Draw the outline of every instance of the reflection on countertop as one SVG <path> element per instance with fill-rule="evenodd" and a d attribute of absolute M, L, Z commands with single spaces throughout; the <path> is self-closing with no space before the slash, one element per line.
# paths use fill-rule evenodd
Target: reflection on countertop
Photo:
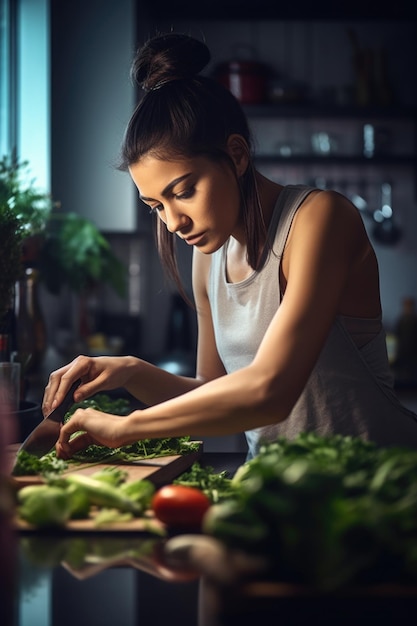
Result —
<path fill-rule="evenodd" d="M 7 596 L 9 612 L 8 618 L 2 614 L 1 626 L 101 626 L 149 626 L 157 626 L 169 623 L 184 626 L 210 626 L 204 615 L 199 619 L 200 585 L 199 575 L 194 572 L 174 572 L 165 566 L 160 551 L 164 540 L 152 535 L 136 533 L 68 533 L 43 531 L 39 532 L 21 532 L 15 537 L 17 543 L 8 545 L 9 562 L 17 563 L 16 587 L 13 594 L 11 578 Z M 217 471 L 227 470 L 231 476 L 244 461 L 245 455 L 236 453 L 230 454 L 205 454 L 202 462 Z M 5 562 L 2 554 L 1 564 L 3 568 Z M 2 612 L 8 607 L 3 604 Z"/>

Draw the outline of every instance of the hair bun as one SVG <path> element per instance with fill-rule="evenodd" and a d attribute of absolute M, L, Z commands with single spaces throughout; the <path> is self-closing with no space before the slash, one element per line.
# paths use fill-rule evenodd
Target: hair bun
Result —
<path fill-rule="evenodd" d="M 133 80 L 146 91 L 153 90 L 171 81 L 196 76 L 210 61 L 210 53 L 208 48 L 204 43 L 186 35 L 170 33 L 156 36 L 150 39 L 137 53 L 132 65 L 131 74 Z"/>

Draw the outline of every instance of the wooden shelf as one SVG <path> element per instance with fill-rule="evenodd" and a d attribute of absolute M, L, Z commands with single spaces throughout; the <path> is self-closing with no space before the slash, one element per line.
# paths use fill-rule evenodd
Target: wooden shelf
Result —
<path fill-rule="evenodd" d="M 400 166 L 415 166 L 415 156 L 393 156 L 387 155 L 370 158 L 359 156 L 349 156 L 334 154 L 327 156 L 321 156 L 309 154 L 301 155 L 297 155 L 286 157 L 277 154 L 265 155 L 260 154 L 256 155 L 256 162 L 267 164 L 267 163 L 294 164 L 327 164 L 350 165 L 381 166 L 385 165 Z"/>
<path fill-rule="evenodd" d="M 416 120 L 417 116 L 417 112 L 415 108 L 409 107 L 379 107 L 375 106 L 365 107 L 349 106 L 349 107 L 320 104 L 304 102 L 291 103 L 271 103 L 252 105 L 244 105 L 244 111 L 249 118 L 293 118 L 308 119 L 317 118 L 365 120 L 374 119 L 382 119 L 390 121 L 405 121 L 412 122 Z"/>

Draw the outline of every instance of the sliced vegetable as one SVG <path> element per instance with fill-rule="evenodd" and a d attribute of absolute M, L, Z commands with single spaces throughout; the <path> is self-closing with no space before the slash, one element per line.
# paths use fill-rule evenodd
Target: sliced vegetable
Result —
<path fill-rule="evenodd" d="M 90 477 L 95 479 L 114 486 L 118 486 L 122 484 L 126 479 L 129 473 L 125 470 L 115 466 L 108 466 L 93 473 Z"/>
<path fill-rule="evenodd" d="M 71 519 L 82 519 L 91 518 L 95 524 L 103 525 L 113 523 L 117 521 L 128 521 L 135 517 L 143 515 L 149 510 L 155 489 L 154 485 L 148 480 L 125 481 L 127 473 L 116 467 L 97 472 L 90 476 L 75 474 L 49 476 L 47 484 L 26 486 L 17 491 L 18 514 L 21 518 L 37 526 L 61 526 Z M 150 532 L 160 532 L 161 528 L 147 519 L 146 529 Z"/>
<path fill-rule="evenodd" d="M 149 509 L 151 505 L 152 498 L 155 492 L 155 485 L 148 480 L 144 479 L 138 479 L 140 480 L 131 481 L 123 483 L 120 488 L 122 492 L 137 504 L 143 512 Z"/>
<path fill-rule="evenodd" d="M 121 511 L 126 511 L 137 515 L 141 513 L 141 507 L 119 489 L 109 484 L 91 477 L 74 473 L 66 475 L 63 481 L 69 485 L 75 485 L 85 490 L 91 503 L 100 507 L 116 508 Z"/>
<path fill-rule="evenodd" d="M 83 487 L 74 484 L 68 486 L 66 490 L 70 499 L 71 510 L 70 517 L 72 519 L 84 519 L 88 517 L 91 509 L 91 501 L 87 492 Z"/>
<path fill-rule="evenodd" d="M 20 517 L 29 523 L 39 527 L 44 527 L 63 526 L 70 519 L 72 507 L 71 498 L 66 490 L 59 487 L 46 485 L 38 485 L 24 488 L 18 492 L 18 500 L 20 504 L 18 510 Z"/>
<path fill-rule="evenodd" d="M 168 526 L 173 528 L 186 529 L 196 529 L 200 528 L 204 517 L 211 505 L 210 499 L 201 491 L 193 487 L 172 484 L 160 488 L 152 498 L 152 510 L 157 518 Z"/>
<path fill-rule="evenodd" d="M 102 508 L 94 519 L 94 525 L 97 526 L 119 523 L 127 522 L 132 521 L 133 517 L 132 513 L 128 512 L 122 512 L 118 509 Z"/>
<path fill-rule="evenodd" d="M 68 466 L 68 463 L 62 459 L 58 459 L 56 456 L 55 451 L 49 453 L 40 458 L 21 449 L 17 454 L 15 464 L 13 468 L 13 476 L 45 475 L 52 474 L 58 474 L 65 470 Z"/>

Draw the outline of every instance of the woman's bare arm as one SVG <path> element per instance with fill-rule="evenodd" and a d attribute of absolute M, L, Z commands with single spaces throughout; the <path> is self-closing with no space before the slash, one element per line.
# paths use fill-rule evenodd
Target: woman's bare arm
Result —
<path fill-rule="evenodd" d="M 75 402 L 79 402 L 99 392 L 123 387 L 136 398 L 146 405 L 152 406 L 186 393 L 206 382 L 225 373 L 216 348 L 209 304 L 205 287 L 210 258 L 196 252 L 197 260 L 193 266 L 193 288 L 195 294 L 199 333 L 197 353 L 197 373 L 196 378 L 174 375 L 148 362 L 133 356 L 113 357 L 106 356 L 100 357 L 79 356 L 70 363 L 52 373 L 45 391 L 43 403 L 43 415 L 48 415 L 62 400 L 73 382 L 80 378 L 82 383 L 74 395 Z"/>

